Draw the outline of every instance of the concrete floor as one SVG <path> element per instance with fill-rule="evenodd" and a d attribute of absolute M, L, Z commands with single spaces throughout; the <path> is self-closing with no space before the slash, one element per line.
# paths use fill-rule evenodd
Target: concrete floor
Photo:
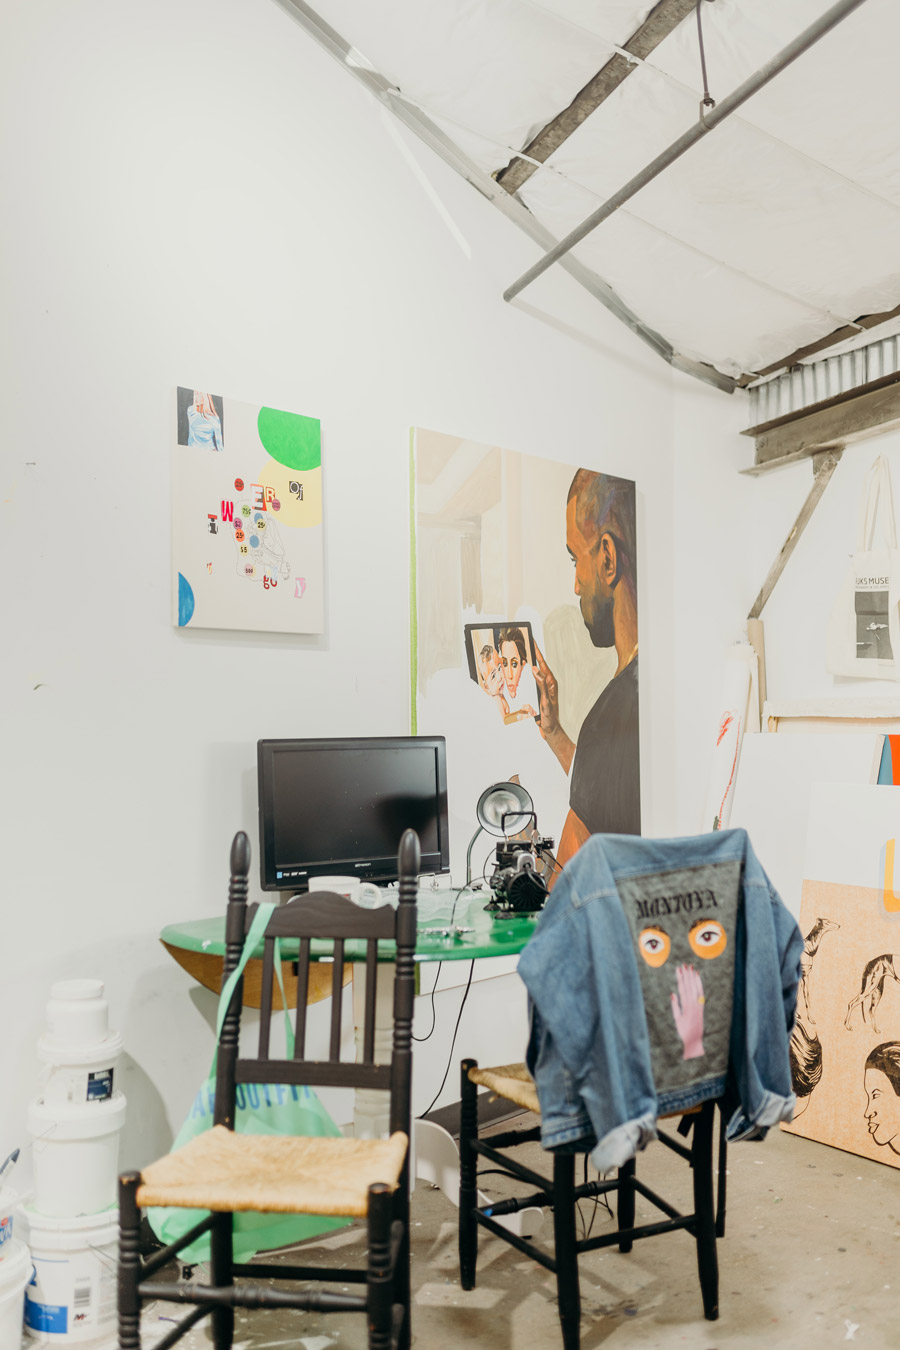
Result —
<path fill-rule="evenodd" d="M 680 1233 L 644 1240 L 627 1256 L 612 1249 L 581 1258 L 582 1350 L 652 1350 L 719 1350 L 723 1347 L 834 1347 L 851 1341 L 860 1347 L 900 1347 L 900 1172 L 775 1130 L 763 1144 L 741 1143 L 730 1149 L 727 1235 L 719 1244 L 721 1316 L 715 1324 L 703 1320 L 692 1239 Z M 423 1350 L 561 1347 L 553 1276 L 506 1245 L 482 1233 L 477 1290 L 464 1294 L 458 1280 L 455 1207 L 441 1192 L 419 1184 L 412 1201 L 413 1338 Z M 234 1350 L 357 1350 L 365 1345 L 364 1317 L 274 1313 L 239 1314 Z M 679 1206 L 689 1207 L 689 1171 L 658 1144 L 639 1157 L 638 1174 Z M 316 1248 L 349 1265 L 362 1264 L 365 1231 L 355 1226 L 302 1249 L 314 1260 Z M 145 1344 L 148 1350 L 171 1324 L 158 1320 L 171 1310 L 158 1305 L 147 1309 Z M 209 1350 L 207 1332 L 196 1329 L 180 1343 L 188 1350 Z M 528 1145 L 519 1155 L 539 1168 L 544 1163 L 538 1145 Z M 594 1233 L 612 1222 L 601 1208 L 594 1217 Z M 638 1218 L 652 1211 L 638 1198 Z M 581 1202 L 588 1223 L 592 1205 Z"/>

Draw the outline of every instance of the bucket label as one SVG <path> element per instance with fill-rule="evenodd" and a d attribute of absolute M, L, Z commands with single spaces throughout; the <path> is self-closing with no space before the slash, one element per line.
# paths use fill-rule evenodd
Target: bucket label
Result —
<path fill-rule="evenodd" d="M 58 1334 L 65 1334 L 68 1329 L 68 1306 L 35 1302 L 32 1298 L 26 1297 L 24 1322 L 30 1330 Z"/>
<path fill-rule="evenodd" d="M 4 1215 L 0 1220 L 0 1245 L 7 1241 L 12 1239 L 14 1223 L 11 1215 Z"/>
<path fill-rule="evenodd" d="M 116 1305 L 116 1237 L 103 1229 L 84 1233 L 85 1250 L 65 1252 L 53 1246 L 54 1234 L 46 1234 L 47 1249 L 41 1252 L 39 1232 L 32 1227 L 34 1278 L 26 1290 L 25 1323 L 32 1331 L 83 1339 L 86 1332 L 91 1336 L 98 1336 L 114 1329 Z"/>
<path fill-rule="evenodd" d="M 89 1072 L 87 1084 L 87 1101 L 100 1101 L 110 1099 L 113 1094 L 113 1069 Z"/>

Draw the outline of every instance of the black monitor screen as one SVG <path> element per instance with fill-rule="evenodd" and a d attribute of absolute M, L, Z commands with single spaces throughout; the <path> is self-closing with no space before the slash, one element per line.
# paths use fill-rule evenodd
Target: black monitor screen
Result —
<path fill-rule="evenodd" d="M 404 829 L 411 827 L 419 834 L 422 872 L 441 872 L 449 869 L 449 852 L 445 741 L 443 737 L 398 737 L 394 738 L 261 740 L 258 744 L 258 772 L 262 886 L 264 890 L 303 889 L 310 877 L 332 874 L 354 875 L 378 881 L 393 880 L 397 875 L 397 852 Z"/>

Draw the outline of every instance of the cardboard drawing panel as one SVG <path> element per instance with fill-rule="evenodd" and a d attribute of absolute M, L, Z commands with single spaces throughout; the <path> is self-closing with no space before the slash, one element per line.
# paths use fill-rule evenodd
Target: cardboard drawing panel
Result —
<path fill-rule="evenodd" d="M 822 784 L 812 789 L 800 923 L 805 942 L 797 1021 L 791 1037 L 791 1067 L 798 1107 L 789 1131 L 895 1167 L 900 1167 L 900 881 L 895 843 L 900 833 L 900 787 Z"/>

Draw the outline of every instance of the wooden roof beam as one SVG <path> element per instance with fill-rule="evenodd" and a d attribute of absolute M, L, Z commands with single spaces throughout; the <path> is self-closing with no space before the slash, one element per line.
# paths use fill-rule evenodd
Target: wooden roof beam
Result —
<path fill-rule="evenodd" d="M 754 465 L 740 472 L 756 476 L 802 459 L 816 456 L 820 451 L 838 449 L 900 426 L 900 371 L 810 406 L 748 429 L 740 434 L 754 437 L 756 449 Z"/>
<path fill-rule="evenodd" d="M 785 357 L 751 374 L 744 375 L 737 383 L 741 386 L 745 386 L 770 375 L 789 369 L 800 362 L 854 336 L 858 333 L 878 326 L 892 319 L 900 316 L 900 304 L 890 310 L 859 317 L 853 323 L 842 326 L 823 338 L 797 349 Z"/>
<path fill-rule="evenodd" d="M 613 56 L 577 95 L 569 106 L 548 123 L 523 150 L 528 159 L 517 156 L 505 167 L 495 172 L 494 179 L 512 195 L 537 171 L 538 165 L 529 161 L 545 162 L 552 154 L 624 81 L 636 68 L 636 64 L 617 51 Z M 642 25 L 623 46 L 623 50 L 643 61 L 696 7 L 696 0 L 659 0 Z"/>

